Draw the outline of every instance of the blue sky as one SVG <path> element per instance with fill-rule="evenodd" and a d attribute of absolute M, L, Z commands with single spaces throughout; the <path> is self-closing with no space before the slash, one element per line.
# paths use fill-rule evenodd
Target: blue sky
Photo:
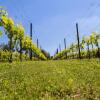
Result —
<path fill-rule="evenodd" d="M 77 22 L 79 23 L 79 27 L 80 37 L 81 37 L 84 35 L 88 35 L 93 31 L 95 31 L 100 32 L 100 1 L 98 0 L 0 0 L 0 5 L 5 7 L 6 8 L 8 12 L 10 17 L 12 17 L 16 24 L 17 23 L 22 23 L 25 29 L 25 34 L 28 35 L 29 35 L 30 30 L 29 26 L 30 22 L 32 22 L 34 27 L 33 36 L 33 41 L 36 42 L 36 40 L 38 37 L 40 46 L 49 52 L 50 52 L 52 56 L 55 52 L 55 51 L 59 46 L 60 43 L 63 50 L 64 46 L 63 39 L 66 38 L 67 44 L 68 47 L 73 41 L 75 44 L 76 40 L 76 34 L 75 23 Z M 2 42 L 6 42 L 6 36 L 2 36 L 0 40 L 0 44 Z"/>

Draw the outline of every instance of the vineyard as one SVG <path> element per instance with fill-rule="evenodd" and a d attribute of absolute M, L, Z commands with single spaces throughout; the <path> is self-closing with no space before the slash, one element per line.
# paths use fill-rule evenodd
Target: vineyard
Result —
<path fill-rule="evenodd" d="M 23 24 L 17 24 L 15 25 L 13 20 L 12 19 L 7 17 L 7 12 L 3 10 L 1 10 L 0 26 L 4 28 L 5 33 L 7 36 L 9 40 L 9 50 L 6 49 L 2 51 L 2 48 L 0 51 L 0 55 L 1 61 L 7 61 L 12 62 L 12 60 L 18 60 L 18 57 L 22 62 L 22 58 L 27 60 L 29 57 L 31 61 L 33 56 L 33 59 L 37 59 L 46 60 L 48 58 L 46 54 L 42 54 L 44 53 L 40 51 L 42 50 L 34 43 L 32 43 L 32 37 L 26 36 L 25 35 L 25 31 L 23 26 L 21 25 Z M 75 59 L 81 58 L 79 59 L 88 58 L 100 58 L 100 51 L 99 46 L 100 34 L 95 32 L 92 32 L 90 36 L 88 37 L 83 36 L 83 37 L 80 42 L 78 29 L 77 30 L 77 35 L 78 43 L 72 43 L 67 49 L 66 46 L 66 39 L 64 39 L 64 41 L 65 49 L 59 52 L 57 51 L 53 58 L 54 60 L 59 59 L 72 59 L 77 58 Z M 2 35 L 2 30 L 1 33 L 0 31 L 1 35 Z M 76 26 L 78 28 L 77 23 Z M 32 29 L 32 24 L 31 27 Z M 91 50 L 90 48 L 91 46 Z M 31 34 L 32 36 L 32 33 Z"/>
<path fill-rule="evenodd" d="M 62 51 L 58 53 L 59 52 L 56 53 L 53 59 L 65 59 L 70 58 L 68 59 L 72 58 L 70 59 L 76 59 L 81 58 L 79 59 L 88 58 L 88 59 L 95 58 L 100 58 L 100 51 L 99 46 L 100 34 L 98 34 L 94 32 L 92 33 L 91 34 L 89 37 L 83 37 L 78 47 L 77 43 L 75 44 L 72 43 L 67 49 L 65 45 L 65 49 Z M 80 53 L 79 55 L 78 49 L 80 49 Z M 90 45 L 91 47 L 93 49 L 90 49 Z M 86 49 L 87 47 L 87 51 Z M 80 58 L 79 56 L 80 54 Z"/>
<path fill-rule="evenodd" d="M 8 42 L 7 44 L 0 44 L 0 100 L 100 100 L 100 33 L 94 31 L 88 36 L 82 36 L 82 38 L 80 38 L 80 34 L 78 27 L 78 23 L 76 23 L 76 37 L 77 41 L 73 43 L 72 41 L 68 47 L 66 40 L 66 38 L 64 38 L 64 49 L 61 50 L 60 44 L 59 46 L 59 50 L 58 48 L 53 56 L 49 56 L 51 55 L 44 49 L 39 47 L 38 44 L 38 40 L 37 38 L 37 43 L 33 42 L 32 35 L 33 30 L 32 23 L 30 23 L 30 36 L 26 35 L 24 27 L 21 23 L 15 23 L 11 16 L 10 18 L 8 12 L 2 7 L 0 7 L 0 36 L 5 35 L 7 36 Z"/>
<path fill-rule="evenodd" d="M 30 57 L 31 55 L 32 57 L 31 52 L 34 51 L 34 53 L 37 57 L 38 58 L 44 60 L 46 60 L 46 58 L 39 48 L 38 49 L 34 43 L 32 43 L 32 39 L 28 36 L 25 36 L 24 26 L 23 28 L 22 24 L 17 24 L 15 25 L 13 20 L 11 19 L 13 18 L 8 18 L 7 15 L 6 11 L 2 10 L 1 11 L 0 26 L 4 28 L 5 33 L 7 36 L 9 40 L 9 51 L 6 50 L 4 51 L 1 50 L 0 55 L 1 60 L 9 60 L 7 61 L 12 62 L 13 58 L 12 59 L 13 55 L 15 59 L 18 59 L 19 56 L 20 60 L 21 61 L 22 61 L 22 57 L 24 57 L 24 59 L 27 59 L 28 58 L 27 54 L 27 50 L 30 51 Z M 14 51 L 16 52 L 13 52 L 15 48 L 15 45 L 17 50 Z M 19 52 L 17 52 L 19 47 L 19 50 L 20 48 Z M 26 52 L 23 54 L 22 51 Z M 30 58 L 32 58 L 31 56 Z M 8 55 L 5 55 L 6 54 Z"/>

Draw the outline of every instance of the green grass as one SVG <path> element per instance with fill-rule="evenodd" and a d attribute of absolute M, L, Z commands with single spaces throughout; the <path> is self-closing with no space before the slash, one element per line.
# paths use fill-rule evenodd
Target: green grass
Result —
<path fill-rule="evenodd" d="M 38 61 L 17 63 L 15 62 L 11 64 L 7 63 L 0 63 L 0 100 L 62 100 L 60 99 L 67 100 L 100 100 L 100 61 L 98 61 L 94 59 L 95 60 L 81 60 L 83 61 L 77 60 L 71 60 L 65 61 L 67 60 L 51 61 Z"/>

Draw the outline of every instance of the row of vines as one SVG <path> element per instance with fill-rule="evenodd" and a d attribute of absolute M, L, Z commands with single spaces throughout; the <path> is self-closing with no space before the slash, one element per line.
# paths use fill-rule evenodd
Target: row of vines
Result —
<path fill-rule="evenodd" d="M 93 58 L 100 58 L 100 51 L 99 46 L 100 42 L 99 44 L 100 40 L 100 34 L 96 33 L 97 32 L 93 32 L 90 34 L 91 35 L 87 37 L 83 36 L 79 44 L 79 47 L 77 43 L 73 43 L 67 48 L 66 48 L 60 52 L 58 54 L 58 52 L 54 55 L 53 59 L 57 60 L 58 59 L 70 59 L 70 58 L 74 59 L 79 58 L 79 54 L 78 50 L 80 47 L 80 57 L 81 55 L 80 59 L 86 58 L 90 58 L 88 59 Z"/>
<path fill-rule="evenodd" d="M 0 33 L 5 33 L 6 36 L 7 34 L 8 40 L 8 44 L 9 48 L 8 50 L 4 50 L 0 49 L 0 59 L 1 61 L 5 61 L 9 60 L 7 61 L 12 62 L 14 60 L 18 60 L 22 61 L 24 59 L 28 60 L 30 55 L 30 51 L 32 51 L 32 55 L 34 55 L 33 58 L 35 59 L 46 60 L 46 59 L 45 55 L 40 51 L 42 50 L 38 48 L 35 44 L 36 43 L 33 43 L 31 38 L 30 37 L 25 35 L 25 31 L 23 25 L 21 24 L 15 24 L 13 20 L 11 19 L 13 18 L 9 18 L 5 10 L 1 9 L 3 10 L 0 10 L 0 27 L 2 27 L 4 31 L 5 32 L 0 31 Z"/>
<path fill-rule="evenodd" d="M 32 42 L 32 38 L 28 36 L 25 35 L 25 31 L 23 25 L 21 24 L 15 24 L 11 17 L 9 19 L 7 12 L 5 10 L 1 9 L 0 10 L 0 27 L 2 27 L 4 31 L 5 32 L 0 31 L 0 35 L 2 35 L 2 33 L 6 33 L 5 34 L 8 38 L 8 49 L 0 49 L 0 61 L 7 61 L 12 62 L 13 60 L 17 61 L 28 60 L 36 59 L 39 60 L 46 60 L 47 58 L 45 54 L 43 53 L 41 49 L 37 47 L 35 43 Z M 54 60 L 59 59 L 67 59 L 72 58 L 70 59 L 81 58 L 79 59 L 86 58 L 100 58 L 100 50 L 99 46 L 100 38 L 100 34 L 96 33 L 97 32 L 92 32 L 89 37 L 84 37 L 84 35 L 80 42 L 78 39 L 78 43 L 72 43 L 67 49 L 66 46 L 66 42 L 65 45 L 65 49 L 59 52 L 59 53 L 57 52 L 53 57 Z M 64 38 L 64 42 L 66 41 Z M 32 58 L 30 57 L 31 55 L 32 57 Z M 79 36 L 78 37 L 79 39 Z"/>

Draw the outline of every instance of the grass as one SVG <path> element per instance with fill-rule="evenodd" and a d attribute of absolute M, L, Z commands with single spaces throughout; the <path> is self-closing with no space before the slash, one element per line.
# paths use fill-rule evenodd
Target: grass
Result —
<path fill-rule="evenodd" d="M 7 63 L 0 63 L 0 100 L 100 100 L 100 61 L 98 61 L 95 59 L 93 60 L 71 60 L 47 61 L 41 61 L 25 62 L 19 63 L 21 62 L 15 62 L 11 64 Z"/>

